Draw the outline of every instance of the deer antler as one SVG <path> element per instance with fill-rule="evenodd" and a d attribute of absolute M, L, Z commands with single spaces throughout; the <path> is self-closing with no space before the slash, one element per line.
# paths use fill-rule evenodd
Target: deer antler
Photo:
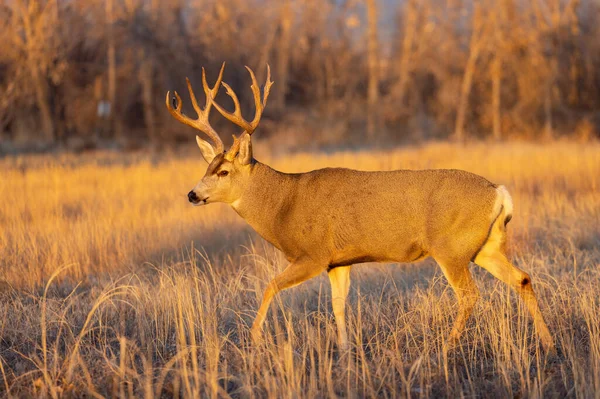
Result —
<path fill-rule="evenodd" d="M 227 94 L 232 98 L 235 108 L 233 112 L 228 112 L 217 103 L 213 101 L 214 106 L 220 114 L 233 123 L 241 127 L 247 135 L 252 135 L 259 123 L 267 101 L 273 81 L 271 81 L 270 66 L 267 64 L 267 76 L 263 91 L 262 102 L 261 99 L 260 87 L 254 73 L 247 65 L 246 68 L 250 74 L 252 81 L 251 89 L 252 89 L 256 109 L 254 118 L 250 123 L 242 117 L 239 100 L 236 94 L 226 82 L 221 83 L 226 89 Z M 239 139 L 234 136 L 234 142 L 228 154 L 235 154 L 239 148 Z"/>
<path fill-rule="evenodd" d="M 199 107 L 190 82 L 186 77 L 187 85 L 192 105 L 198 116 L 196 120 L 185 115 L 181 112 L 182 106 L 182 101 L 178 93 L 174 92 L 174 98 L 170 98 L 170 92 L 167 92 L 166 99 L 166 107 L 174 118 L 185 124 L 201 131 L 211 138 L 215 145 L 215 153 L 222 153 L 224 150 L 224 146 L 222 141 L 216 132 L 209 123 L 209 115 L 212 105 L 216 105 L 213 101 L 218 92 L 222 79 L 225 65 L 224 61 L 215 85 L 210 89 L 207 83 L 205 71 L 202 67 L 202 80 L 206 101 L 205 106 L 203 110 Z"/>

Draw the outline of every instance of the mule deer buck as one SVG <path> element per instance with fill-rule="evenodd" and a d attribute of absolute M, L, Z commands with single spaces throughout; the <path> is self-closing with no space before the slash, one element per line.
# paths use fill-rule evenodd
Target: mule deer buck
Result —
<path fill-rule="evenodd" d="M 197 206 L 221 201 L 228 204 L 264 238 L 282 251 L 291 264 L 269 283 L 251 330 L 253 339 L 259 339 L 270 303 L 278 292 L 299 284 L 324 272 L 329 276 L 332 292 L 332 305 L 337 327 L 339 347 L 347 349 L 348 341 L 345 320 L 346 298 L 349 290 L 351 265 L 365 262 L 415 262 L 430 256 L 436 260 L 458 298 L 459 308 L 448 342 L 452 343 L 459 338 L 480 295 L 471 275 L 468 264 L 474 262 L 514 289 L 526 304 L 545 349 L 554 352 L 554 342 L 540 311 L 529 274 L 512 265 L 505 253 L 506 225 L 511 218 L 513 207 L 511 197 L 504 186 L 494 184 L 479 176 L 462 170 L 405 170 L 369 172 L 338 168 L 328 168 L 304 173 L 288 174 L 277 171 L 253 158 L 251 138 L 260 121 L 272 84 L 269 68 L 262 95 L 253 71 L 249 68 L 256 111 L 252 122 L 242 117 L 238 98 L 230 86 L 222 82 L 224 63 L 213 88 L 208 87 L 204 68 L 201 73 L 206 100 L 203 110 L 199 106 L 188 79 L 187 83 L 192 105 L 199 118 L 192 119 L 182 113 L 182 101 L 176 91 L 173 98 L 167 92 L 166 105 L 170 113 L 179 121 L 203 132 L 212 140 L 212 144 L 196 136 L 197 143 L 205 160 L 209 165 L 205 175 L 188 195 L 189 201 Z M 227 119 L 244 130 L 225 153 L 223 142 L 208 121 L 212 106 Z M 228 111 L 214 101 L 221 83 L 233 101 L 235 111 Z"/>

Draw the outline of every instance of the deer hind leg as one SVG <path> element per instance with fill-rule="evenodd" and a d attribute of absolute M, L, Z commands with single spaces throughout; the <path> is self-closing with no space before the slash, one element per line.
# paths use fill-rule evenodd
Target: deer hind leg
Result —
<path fill-rule="evenodd" d="M 325 268 L 312 262 L 300 261 L 292 263 L 282 272 L 270 281 L 264 293 L 262 301 L 251 329 L 252 340 L 256 341 L 260 340 L 262 327 L 266 318 L 269 307 L 275 295 L 281 291 L 290 288 L 318 275 L 325 270 Z"/>
<path fill-rule="evenodd" d="M 526 305 L 533 318 L 535 328 L 539 335 L 545 349 L 550 353 L 555 352 L 554 340 L 542 316 L 529 274 L 521 270 L 515 266 L 508 260 L 500 246 L 494 246 L 492 241 L 490 246 L 485 245 L 475 259 L 474 263 L 485 269 L 497 278 L 515 290 Z"/>
<path fill-rule="evenodd" d="M 348 343 L 345 316 L 346 299 L 349 291 L 350 283 L 350 275 L 349 275 L 351 266 L 345 266 L 343 267 L 336 267 L 328 271 L 328 276 L 330 280 L 332 292 L 332 307 L 337 327 L 338 339 L 338 345 L 343 350 L 348 350 Z"/>
<path fill-rule="evenodd" d="M 457 315 L 451 332 L 449 336 L 449 344 L 452 345 L 459 339 L 463 332 L 467 322 L 473 310 L 475 305 L 479 298 L 479 291 L 471 275 L 469 268 L 469 262 L 462 260 L 455 260 L 449 261 L 436 259 L 449 283 L 457 297 L 459 305 L 459 310 Z"/>

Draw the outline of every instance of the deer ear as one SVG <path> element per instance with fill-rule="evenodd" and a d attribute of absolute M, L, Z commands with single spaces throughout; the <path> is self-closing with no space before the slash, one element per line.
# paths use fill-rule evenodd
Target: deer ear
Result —
<path fill-rule="evenodd" d="M 241 164 L 244 165 L 251 163 L 253 155 L 252 154 L 252 149 L 251 138 L 249 134 L 244 134 L 240 140 L 240 146 L 238 154 L 238 159 Z"/>
<path fill-rule="evenodd" d="M 202 155 L 205 161 L 209 164 L 210 164 L 215 157 L 216 155 L 214 149 L 211 144 L 197 136 L 196 135 L 196 140 L 199 148 L 200 148 Z"/>

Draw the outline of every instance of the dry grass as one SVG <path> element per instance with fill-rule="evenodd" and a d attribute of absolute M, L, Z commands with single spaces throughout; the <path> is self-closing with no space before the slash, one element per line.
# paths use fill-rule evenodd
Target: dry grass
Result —
<path fill-rule="evenodd" d="M 353 269 L 348 322 L 353 352 L 343 357 L 337 352 L 328 281 L 322 276 L 281 294 L 268 317 L 265 342 L 256 348 L 248 344 L 249 327 L 266 282 L 287 264 L 279 254 L 250 231 L 231 209 L 221 205 L 193 209 L 186 202 L 185 194 L 204 173 L 200 156 L 186 159 L 112 155 L 10 158 L 0 161 L 0 270 L 3 290 L 0 296 L 0 393 L 7 396 L 156 396 L 319 397 L 340 396 L 435 397 L 600 397 L 600 146 L 559 143 L 545 146 L 519 144 L 455 146 L 440 144 L 381 153 L 302 154 L 268 161 L 285 171 L 301 171 L 334 165 L 365 169 L 461 167 L 508 186 L 515 201 L 515 216 L 510 224 L 511 254 L 516 264 L 531 274 L 545 316 L 562 352 L 560 360 L 549 363 L 539 346 L 527 314 L 511 292 L 480 269 L 472 267 L 483 295 L 459 348 L 445 359 L 440 348 L 456 313 L 455 298 L 435 265 L 429 261 L 416 265 L 361 265 Z"/>

